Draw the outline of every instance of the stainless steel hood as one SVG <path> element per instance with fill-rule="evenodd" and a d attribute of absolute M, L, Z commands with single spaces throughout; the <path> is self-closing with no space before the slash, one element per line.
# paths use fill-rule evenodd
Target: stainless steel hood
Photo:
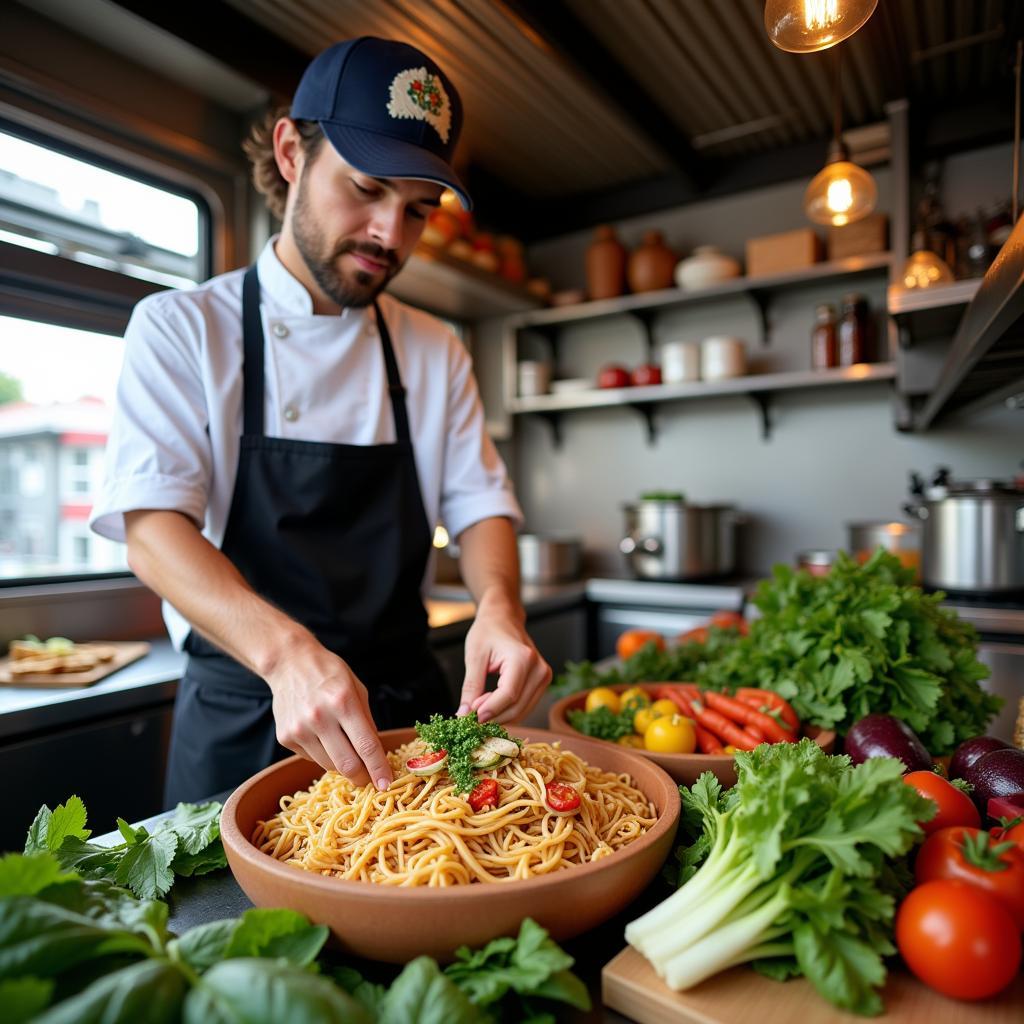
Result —
<path fill-rule="evenodd" d="M 913 418 L 913 429 L 926 430 L 936 421 L 954 415 L 965 415 L 1007 399 L 1024 391 L 1024 218 L 1021 218 L 997 256 L 961 319 L 935 388 Z"/>

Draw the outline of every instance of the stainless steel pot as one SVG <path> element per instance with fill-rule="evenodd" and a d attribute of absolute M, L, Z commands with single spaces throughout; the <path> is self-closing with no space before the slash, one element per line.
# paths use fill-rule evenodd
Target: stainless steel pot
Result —
<path fill-rule="evenodd" d="M 919 573 L 922 529 L 920 521 L 914 523 L 875 521 L 860 521 L 846 524 L 848 536 L 848 550 L 852 557 L 861 562 L 865 562 L 872 556 L 879 546 L 896 555 L 905 567 L 913 569 Z"/>
<path fill-rule="evenodd" d="M 582 543 L 579 538 L 559 535 L 521 534 L 518 539 L 521 580 L 527 583 L 550 583 L 574 580 L 580 576 L 582 557 Z"/>
<path fill-rule="evenodd" d="M 729 575 L 734 571 L 736 560 L 736 526 L 741 520 L 734 507 L 729 505 L 695 505 L 676 500 L 642 500 L 624 505 L 626 535 L 620 543 L 620 548 L 633 572 L 640 578 L 655 580 L 678 580 Z"/>
<path fill-rule="evenodd" d="M 922 552 L 922 582 L 927 586 L 950 591 L 993 594 L 1024 591 L 1024 491 L 1014 484 L 990 480 L 978 480 L 962 483 L 950 483 L 942 489 L 931 488 L 928 497 L 905 506 L 906 511 L 919 517 L 923 525 Z"/>

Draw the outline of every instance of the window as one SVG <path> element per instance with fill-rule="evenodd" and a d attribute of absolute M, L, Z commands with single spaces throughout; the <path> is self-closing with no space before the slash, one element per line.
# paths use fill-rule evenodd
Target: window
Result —
<path fill-rule="evenodd" d="M 87 522 L 102 473 L 103 450 L 110 427 L 123 346 L 121 338 L 54 325 L 0 316 L 0 577 L 7 580 L 127 570 L 123 546 L 90 537 Z"/>
<path fill-rule="evenodd" d="M 22 137 L 0 127 L 0 240 L 171 287 L 181 287 L 204 280 L 208 275 L 206 210 L 196 200 L 34 140 Z"/>

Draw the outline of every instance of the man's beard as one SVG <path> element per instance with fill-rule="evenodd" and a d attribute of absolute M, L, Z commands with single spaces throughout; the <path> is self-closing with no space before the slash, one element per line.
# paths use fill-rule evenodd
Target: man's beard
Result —
<path fill-rule="evenodd" d="M 396 252 L 371 243 L 362 243 L 346 240 L 331 248 L 317 226 L 315 213 L 311 210 L 304 174 L 299 181 L 292 219 L 292 227 L 295 244 L 314 279 L 325 294 L 341 307 L 364 307 L 370 305 L 400 269 Z M 383 277 L 356 269 L 348 279 L 342 276 L 338 262 L 342 255 L 354 251 L 387 263 L 388 267 Z"/>

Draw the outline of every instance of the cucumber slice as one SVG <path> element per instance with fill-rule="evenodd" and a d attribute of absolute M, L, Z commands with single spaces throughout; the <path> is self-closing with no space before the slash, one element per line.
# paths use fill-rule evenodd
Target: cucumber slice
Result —
<path fill-rule="evenodd" d="M 520 748 L 518 744 L 512 740 L 499 737 L 489 737 L 483 741 L 482 746 L 493 751 L 503 757 L 514 758 L 518 756 L 520 752 Z"/>
<path fill-rule="evenodd" d="M 490 749 L 485 744 L 481 744 L 471 753 L 471 761 L 473 769 L 486 770 L 496 767 L 501 762 L 502 758 L 501 754 Z"/>

